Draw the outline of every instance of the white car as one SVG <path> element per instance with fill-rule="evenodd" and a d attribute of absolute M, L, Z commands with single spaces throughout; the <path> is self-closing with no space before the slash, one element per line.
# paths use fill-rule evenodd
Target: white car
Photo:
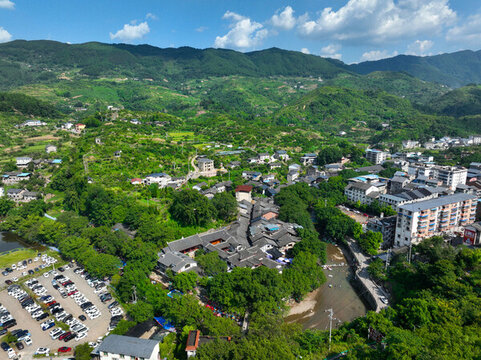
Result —
<path fill-rule="evenodd" d="M 78 333 L 75 338 L 76 341 L 80 341 L 81 340 L 87 336 L 87 332 L 81 332 L 83 333 Z"/>
<path fill-rule="evenodd" d="M 48 278 L 50 274 L 49 272 L 46 272 L 42 275 L 46 278 Z"/>
<path fill-rule="evenodd" d="M 51 336 L 52 339 L 55 340 L 63 334 L 66 332 L 60 329 L 56 329 L 59 331 L 57 331 L 53 334 Z"/>
<path fill-rule="evenodd" d="M 9 360 L 10 359 L 12 359 L 16 357 L 16 355 L 15 351 L 11 348 L 9 348 L 7 352 Z"/>
<path fill-rule="evenodd" d="M 33 260 L 34 262 L 38 262 L 39 261 L 39 257 L 35 257 Z"/>
<path fill-rule="evenodd" d="M 26 337 L 24 340 L 24 343 L 28 346 L 32 345 L 32 341 L 30 337 Z"/>
<path fill-rule="evenodd" d="M 35 353 L 35 355 L 48 355 L 50 350 L 49 348 L 38 348 Z"/>
<path fill-rule="evenodd" d="M 383 296 L 382 295 L 379 299 L 386 305 L 388 305 L 388 303 L 389 303 L 387 298 Z"/>
<path fill-rule="evenodd" d="M 16 270 L 17 268 L 16 264 L 12 264 L 11 267 L 12 270 Z"/>

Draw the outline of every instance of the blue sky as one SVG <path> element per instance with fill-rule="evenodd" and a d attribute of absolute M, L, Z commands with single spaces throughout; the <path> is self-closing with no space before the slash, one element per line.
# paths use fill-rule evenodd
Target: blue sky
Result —
<path fill-rule="evenodd" d="M 135 44 L 146 43 L 161 47 L 191 46 L 198 48 L 214 47 L 248 51 L 277 47 L 328 57 L 338 58 L 348 63 L 370 60 L 402 54 L 429 55 L 466 49 L 481 50 L 481 2 L 477 0 L 302 0 L 291 1 L 267 0 L 262 1 L 242 0 L 138 0 L 134 1 L 116 0 L 0 0 L 0 43 L 17 39 L 47 39 L 75 43 L 94 41 L 110 43 L 125 42 Z"/>

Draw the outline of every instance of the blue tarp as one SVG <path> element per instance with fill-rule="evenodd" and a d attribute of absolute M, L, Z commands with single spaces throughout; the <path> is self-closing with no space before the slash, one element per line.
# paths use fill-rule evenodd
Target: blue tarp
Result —
<path fill-rule="evenodd" d="M 162 327 L 166 330 L 171 332 L 175 332 L 175 328 L 173 324 L 169 321 L 166 319 L 162 317 L 154 317 L 154 320 Z"/>

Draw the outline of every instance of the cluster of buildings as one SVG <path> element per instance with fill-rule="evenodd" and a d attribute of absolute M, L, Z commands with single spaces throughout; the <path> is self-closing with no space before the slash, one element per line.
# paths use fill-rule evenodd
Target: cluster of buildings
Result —
<path fill-rule="evenodd" d="M 284 222 L 278 219 L 279 209 L 271 200 L 262 198 L 250 202 L 252 188 L 244 185 L 236 189 L 239 213 L 237 220 L 228 226 L 216 231 L 210 231 L 171 242 L 159 253 L 157 271 L 163 275 L 169 269 L 175 273 L 193 270 L 198 270 L 194 256 L 196 251 L 201 249 L 207 252 L 216 252 L 222 260 L 226 262 L 229 268 L 240 267 L 254 268 L 260 266 L 276 269 L 280 272 L 289 261 L 286 257 L 286 252 L 301 240 L 297 235 L 296 229 L 298 225 Z"/>
<path fill-rule="evenodd" d="M 440 166 L 435 164 L 430 157 L 424 157 L 420 154 L 412 155 L 407 154 L 393 159 L 393 165 L 399 168 L 392 178 L 383 178 L 375 174 L 363 175 L 350 179 L 344 191 L 348 201 L 368 205 L 376 201 L 383 207 L 391 206 L 397 212 L 397 216 L 369 220 L 366 226 L 369 230 L 382 232 L 385 247 L 401 247 L 419 243 L 423 239 L 438 235 L 449 234 L 453 235 L 466 233 L 469 225 L 475 222 L 478 201 L 481 197 L 481 164 L 473 163 L 469 169 L 457 166 Z M 480 238 L 475 231 L 471 229 L 472 236 L 468 240 L 475 245 Z M 368 152 L 374 161 L 376 157 L 384 157 L 376 152 Z"/>
<path fill-rule="evenodd" d="M 141 185 L 141 184 L 149 186 L 149 185 L 156 184 L 161 188 L 170 187 L 176 189 L 186 182 L 186 177 L 173 177 L 165 173 L 153 173 L 148 175 L 144 179 L 138 178 L 134 178 L 130 180 L 132 185 Z"/>
<path fill-rule="evenodd" d="M 285 150 L 276 150 L 272 156 L 268 153 L 261 153 L 257 154 L 257 156 L 249 159 L 248 162 L 251 164 L 269 164 L 274 163 L 280 161 L 285 161 L 289 160 L 289 156 Z"/>
<path fill-rule="evenodd" d="M 474 135 L 467 138 L 455 137 L 449 137 L 447 136 L 437 140 L 433 138 L 426 142 L 422 143 L 418 141 L 412 140 L 407 140 L 402 142 L 403 149 L 409 149 L 420 148 L 422 147 L 426 149 L 446 149 L 454 147 L 463 147 L 481 144 L 481 135 Z"/>

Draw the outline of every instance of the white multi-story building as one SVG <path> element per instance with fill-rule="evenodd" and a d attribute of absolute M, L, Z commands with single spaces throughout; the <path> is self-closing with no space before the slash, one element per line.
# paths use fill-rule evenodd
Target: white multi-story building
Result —
<path fill-rule="evenodd" d="M 387 153 L 380 150 L 374 149 L 367 149 L 366 152 L 366 157 L 368 161 L 374 164 L 382 164 L 387 158 Z"/>
<path fill-rule="evenodd" d="M 461 167 L 439 166 L 433 167 L 433 172 L 432 177 L 437 180 L 441 181 L 442 183 L 451 189 L 455 190 L 458 184 L 466 184 L 468 169 Z"/>
<path fill-rule="evenodd" d="M 159 341 L 131 337 L 118 335 L 108 335 L 102 342 L 97 349 L 99 358 L 101 360 L 159 360 Z"/>
<path fill-rule="evenodd" d="M 394 244 L 395 247 L 408 246 L 411 244 L 417 244 L 426 238 L 441 234 L 455 231 L 466 225 L 475 221 L 477 204 L 477 197 L 473 195 L 460 193 L 455 194 L 428 200 L 398 206 L 398 211 Z"/>
<path fill-rule="evenodd" d="M 379 197 L 379 191 L 378 187 L 368 183 L 358 182 L 360 183 L 351 183 L 345 187 L 344 193 L 349 201 L 354 202 L 358 201 L 362 204 L 371 204 L 373 200 Z"/>
<path fill-rule="evenodd" d="M 206 158 L 199 158 L 198 161 L 199 170 L 202 176 L 209 177 L 211 177 L 216 176 L 217 173 L 214 165 L 214 161 L 210 159 Z"/>

